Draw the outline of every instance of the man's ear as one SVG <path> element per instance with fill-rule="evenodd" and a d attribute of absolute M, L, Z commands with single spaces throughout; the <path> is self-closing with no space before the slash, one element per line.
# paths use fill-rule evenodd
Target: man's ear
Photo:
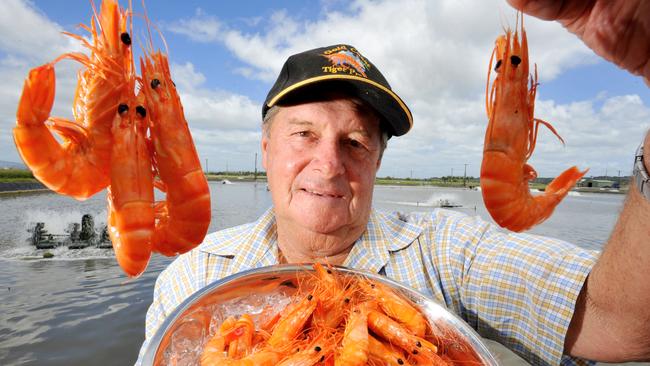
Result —
<path fill-rule="evenodd" d="M 263 130 L 262 134 L 261 143 L 262 161 L 262 165 L 265 170 L 267 170 L 267 152 L 269 141 L 266 131 L 265 133 Z"/>

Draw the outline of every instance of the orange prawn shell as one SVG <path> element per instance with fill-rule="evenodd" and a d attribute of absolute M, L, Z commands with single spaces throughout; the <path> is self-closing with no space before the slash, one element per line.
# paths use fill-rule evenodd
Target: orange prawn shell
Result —
<path fill-rule="evenodd" d="M 506 29 L 506 34 L 497 38 L 489 66 L 486 94 L 486 110 L 489 120 L 485 136 L 480 183 L 485 207 L 497 224 L 510 230 L 519 232 L 538 224 L 548 218 L 559 203 L 573 186 L 586 172 L 578 170 L 575 166 L 566 170 L 551 183 L 543 194 L 535 196 L 531 194 L 528 182 L 538 177 L 534 168 L 526 163 L 534 151 L 539 125 L 545 126 L 563 142 L 562 138 L 549 123 L 534 117 L 534 107 L 537 88 L 537 73 L 536 68 L 533 76 L 529 76 L 528 44 L 522 18 L 519 29 L 514 32 Z M 494 67 L 498 73 L 492 82 L 490 76 Z"/>
<path fill-rule="evenodd" d="M 167 56 L 160 52 L 151 51 L 141 62 L 143 86 L 152 120 L 151 131 L 153 144 L 154 166 L 165 188 L 167 196 L 165 201 L 158 203 L 156 210 L 156 231 L 154 239 L 154 251 L 170 256 L 189 251 L 202 242 L 207 232 L 211 218 L 210 192 L 183 110 L 180 98 L 171 77 Z"/>

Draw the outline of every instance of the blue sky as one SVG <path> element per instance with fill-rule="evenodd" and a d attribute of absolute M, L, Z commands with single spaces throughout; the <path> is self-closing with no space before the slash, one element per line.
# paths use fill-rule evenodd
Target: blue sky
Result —
<path fill-rule="evenodd" d="M 478 176 L 486 121 L 483 102 L 487 64 L 494 40 L 505 24 L 514 24 L 515 12 L 502 0 L 477 1 L 466 0 L 352 1 L 319 1 L 287 1 L 148 1 L 148 16 L 162 31 L 169 47 L 172 70 L 201 159 L 208 159 L 210 170 L 238 169 L 253 170 L 255 152 L 259 152 L 259 129 L 261 104 L 285 58 L 299 51 L 341 42 L 353 44 L 372 60 L 410 107 L 416 124 L 410 134 L 390 140 L 379 175 L 424 177 L 457 174 L 468 164 L 468 174 Z M 538 64 L 540 79 L 536 116 L 552 123 L 568 144 L 563 147 L 549 132 L 540 132 L 537 149 L 530 162 L 542 176 L 553 176 L 572 165 L 592 169 L 588 175 L 630 174 L 633 151 L 650 125 L 650 92 L 642 80 L 596 57 L 580 41 L 557 24 L 526 18 L 532 61 Z M 78 46 L 59 32 L 63 30 L 84 33 L 75 25 L 88 22 L 92 13 L 89 1 L 26 1 L 9 0 L 0 2 L 0 30 L 6 35 L 0 42 L 0 76 L 5 81 L 0 87 L 0 160 L 19 161 L 11 136 L 22 80 L 30 69 Z M 57 97 L 53 114 L 69 117 L 77 67 L 70 61 L 57 65 Z M 133 38 L 141 41 L 145 33 L 141 26 Z M 142 14 L 140 2 L 136 1 L 136 13 Z"/>

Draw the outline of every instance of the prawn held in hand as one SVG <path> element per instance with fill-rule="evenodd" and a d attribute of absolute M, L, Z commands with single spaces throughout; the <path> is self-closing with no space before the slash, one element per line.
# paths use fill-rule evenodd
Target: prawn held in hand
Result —
<path fill-rule="evenodd" d="M 113 142 L 113 148 L 111 160 L 111 184 L 108 190 L 108 230 L 118 263 L 125 273 L 131 277 L 140 275 L 146 268 L 152 252 L 152 240 L 154 229 L 154 211 L 153 206 L 154 194 L 153 179 L 151 165 L 151 157 L 146 140 L 148 121 L 145 108 L 138 103 L 134 95 L 127 95 L 123 103 L 118 106 L 112 128 Z M 133 94 L 133 87 L 127 92 Z"/>
<path fill-rule="evenodd" d="M 563 142 L 562 138 L 549 123 L 534 117 L 534 106 L 537 87 L 537 72 L 529 78 L 528 44 L 522 18 L 520 32 L 507 30 L 506 34 L 498 37 L 490 62 L 486 95 L 486 108 L 489 121 L 485 137 L 480 179 L 482 194 L 486 208 L 497 224 L 512 231 L 520 232 L 540 223 L 549 217 L 554 209 L 576 183 L 587 171 L 581 171 L 575 166 L 568 169 L 555 178 L 546 188 L 543 194 L 535 196 L 531 194 L 528 183 L 537 177 L 536 170 L 526 162 L 532 156 L 536 143 L 539 126 L 544 125 Z M 495 69 L 498 74 L 490 85 L 490 74 L 496 57 Z"/>
<path fill-rule="evenodd" d="M 188 125 L 185 119 L 181 102 L 170 73 L 167 56 L 160 52 L 151 51 L 141 62 L 141 69 L 143 81 L 143 88 L 152 122 L 150 130 L 153 148 L 153 162 L 162 183 L 155 186 L 166 192 L 166 201 L 156 202 L 156 227 L 153 242 L 153 251 L 169 256 L 189 251 L 201 243 L 207 232 L 211 217 L 210 195 L 209 188 L 198 157 Z"/>
<path fill-rule="evenodd" d="M 125 79 L 132 66 L 131 39 L 128 32 L 127 13 L 113 0 L 103 0 L 99 14 L 91 23 L 91 27 L 82 26 L 92 34 L 92 44 L 80 35 L 65 33 L 79 41 L 91 51 L 90 56 L 78 53 L 66 53 L 49 63 L 32 69 L 25 81 L 17 112 L 16 126 L 13 131 L 15 144 L 24 162 L 38 180 L 55 192 L 84 200 L 108 186 L 110 181 L 111 129 L 114 115 L 124 90 L 129 84 Z M 75 122 L 56 117 L 50 117 L 55 95 L 55 78 L 54 65 L 64 57 L 81 62 L 86 68 L 79 73 L 73 108 Z M 57 141 L 52 132 L 60 136 L 64 142 Z"/>

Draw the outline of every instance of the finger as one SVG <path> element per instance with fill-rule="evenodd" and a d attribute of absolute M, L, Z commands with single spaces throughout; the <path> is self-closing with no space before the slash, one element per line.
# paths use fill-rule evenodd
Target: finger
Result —
<path fill-rule="evenodd" d="M 508 0 L 509 4 L 514 8 L 522 11 L 526 14 L 545 20 L 555 20 L 572 21 L 587 16 L 595 4 L 595 0 L 566 0 L 562 1 L 550 0 Z"/>

